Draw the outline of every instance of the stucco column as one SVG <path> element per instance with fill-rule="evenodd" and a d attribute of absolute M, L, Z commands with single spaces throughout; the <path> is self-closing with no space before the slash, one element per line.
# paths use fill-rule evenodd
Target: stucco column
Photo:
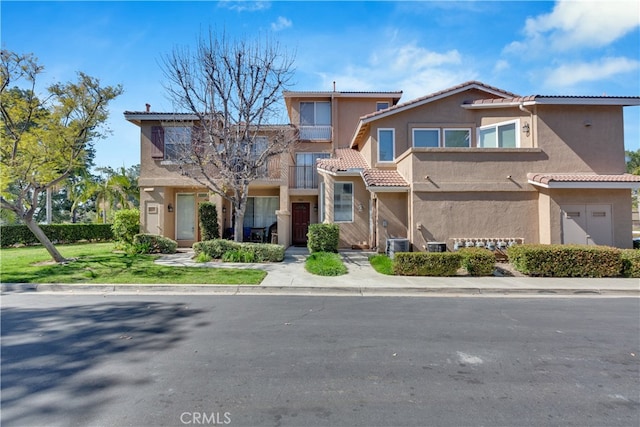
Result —
<path fill-rule="evenodd" d="M 280 209 L 276 211 L 278 232 L 278 244 L 288 247 L 291 245 L 291 214 L 289 208 L 290 201 L 289 200 L 288 185 L 280 185 Z"/>

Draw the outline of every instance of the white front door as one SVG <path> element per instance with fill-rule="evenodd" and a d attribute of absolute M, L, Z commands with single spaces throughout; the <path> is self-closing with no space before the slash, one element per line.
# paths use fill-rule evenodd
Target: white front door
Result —
<path fill-rule="evenodd" d="M 177 212 L 176 215 L 176 240 L 195 240 L 195 194 L 177 193 L 176 207 Z"/>

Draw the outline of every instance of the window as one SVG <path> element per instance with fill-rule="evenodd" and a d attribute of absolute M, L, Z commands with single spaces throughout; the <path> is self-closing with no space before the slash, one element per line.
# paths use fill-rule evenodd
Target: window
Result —
<path fill-rule="evenodd" d="M 179 160 L 190 156 L 191 144 L 191 127 L 179 126 L 164 126 L 164 158 L 167 160 Z"/>
<path fill-rule="evenodd" d="M 458 147 L 470 147 L 470 129 L 444 129 L 444 140 L 443 146 L 447 148 Z"/>
<path fill-rule="evenodd" d="M 353 184 L 350 182 L 334 182 L 334 222 L 353 222 Z"/>
<path fill-rule="evenodd" d="M 279 209 L 279 197 L 248 197 L 243 224 L 244 227 L 257 228 L 262 228 L 269 227 L 278 220 L 275 212 Z"/>
<path fill-rule="evenodd" d="M 428 147 L 439 147 L 440 135 L 440 129 L 417 129 L 413 129 L 413 147 L 419 148 Z"/>
<path fill-rule="evenodd" d="M 295 180 L 295 188 L 318 188 L 318 177 L 316 164 L 316 160 L 322 158 L 329 158 L 331 153 L 296 153 Z"/>
<path fill-rule="evenodd" d="M 481 127 L 478 132 L 478 146 L 485 148 L 495 147 L 506 148 L 515 148 L 519 146 L 518 135 L 516 131 L 518 122 L 516 120 L 511 122 L 506 122 L 488 126 Z"/>
<path fill-rule="evenodd" d="M 380 111 L 389 108 L 389 102 L 377 102 L 376 105 L 376 111 Z"/>
<path fill-rule="evenodd" d="M 394 160 L 395 155 L 394 151 L 395 141 L 395 134 L 394 129 L 378 129 L 378 162 L 390 162 Z"/>
<path fill-rule="evenodd" d="M 330 102 L 300 102 L 300 125 L 305 126 L 331 126 L 331 106 Z"/>

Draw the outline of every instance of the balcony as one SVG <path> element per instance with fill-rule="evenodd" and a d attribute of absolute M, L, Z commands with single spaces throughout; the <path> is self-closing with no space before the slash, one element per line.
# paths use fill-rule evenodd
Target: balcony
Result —
<path fill-rule="evenodd" d="M 281 163 L 279 155 L 275 155 L 267 158 L 266 164 L 261 167 L 258 172 L 258 180 L 281 180 Z"/>
<path fill-rule="evenodd" d="M 329 125 L 325 126 L 300 126 L 299 131 L 299 139 L 309 141 L 330 141 L 332 138 L 332 126 Z"/>
<path fill-rule="evenodd" d="M 295 189 L 317 189 L 319 184 L 318 174 L 315 166 L 316 165 L 312 166 L 290 166 L 289 177 L 289 187 Z"/>

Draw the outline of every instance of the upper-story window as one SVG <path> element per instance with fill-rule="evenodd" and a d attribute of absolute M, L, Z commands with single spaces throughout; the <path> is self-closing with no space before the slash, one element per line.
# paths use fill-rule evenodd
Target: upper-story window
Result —
<path fill-rule="evenodd" d="M 330 102 L 319 101 L 315 102 L 300 102 L 300 125 L 305 126 L 324 126 L 331 125 L 331 107 Z"/>
<path fill-rule="evenodd" d="M 385 109 L 389 108 L 389 102 L 380 101 L 376 103 L 376 111 L 384 110 Z"/>
<path fill-rule="evenodd" d="M 176 160 L 183 159 L 190 156 L 191 144 L 192 136 L 191 132 L 192 128 L 189 126 L 164 126 L 164 160 Z"/>
<path fill-rule="evenodd" d="M 330 102 L 320 101 L 315 102 L 300 102 L 300 139 L 305 140 L 331 140 L 331 106 Z"/>
<path fill-rule="evenodd" d="M 478 131 L 478 147 L 488 148 L 492 147 L 499 148 L 515 148 L 519 146 L 519 136 L 516 130 L 518 127 L 518 122 L 516 119 L 515 121 L 503 122 L 492 125 L 480 127 Z"/>
<path fill-rule="evenodd" d="M 378 129 L 378 162 L 392 162 L 395 157 L 395 129 Z"/>
<path fill-rule="evenodd" d="M 443 146 L 447 148 L 470 147 L 471 133 L 471 129 L 448 128 L 450 129 L 444 129 L 443 140 Z"/>
<path fill-rule="evenodd" d="M 420 148 L 429 148 L 434 147 L 436 148 L 440 146 L 440 129 L 434 128 L 413 128 L 413 147 Z"/>

